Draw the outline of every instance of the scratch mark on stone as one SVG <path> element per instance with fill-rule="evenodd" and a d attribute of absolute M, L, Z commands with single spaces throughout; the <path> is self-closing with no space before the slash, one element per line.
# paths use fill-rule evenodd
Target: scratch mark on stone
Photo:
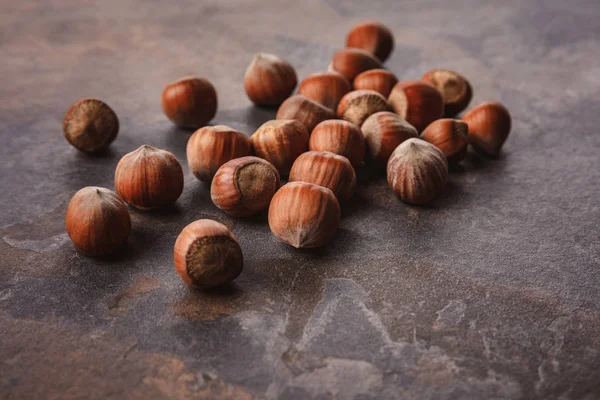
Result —
<path fill-rule="evenodd" d="M 4 235 L 3 240 L 12 247 L 20 249 L 32 251 L 37 253 L 46 254 L 53 252 L 69 241 L 69 237 L 66 233 L 64 233 L 40 240 L 26 239 L 14 239 Z"/>

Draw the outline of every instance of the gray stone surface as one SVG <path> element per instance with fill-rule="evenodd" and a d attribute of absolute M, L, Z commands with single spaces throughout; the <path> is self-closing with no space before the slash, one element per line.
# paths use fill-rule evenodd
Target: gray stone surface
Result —
<path fill-rule="evenodd" d="M 58 1 L 3 2 L 0 17 L 0 136 L 0 397 L 7 399 L 167 398 L 406 399 L 600 399 L 600 156 L 600 39 L 600 5 L 596 0 L 558 1 L 369 2 L 240 0 L 160 2 L 110 1 L 105 2 Z M 352 25 L 369 17 L 390 25 L 396 36 L 396 49 L 386 65 L 401 78 L 417 78 L 432 66 L 456 69 L 470 78 L 476 91 L 473 103 L 494 99 L 505 103 L 513 115 L 513 129 L 499 160 L 485 160 L 471 153 L 461 169 L 451 174 L 448 190 L 431 208 L 405 206 L 393 196 L 382 176 L 363 170 L 355 199 L 344 205 L 342 226 L 332 244 L 315 251 L 297 251 L 274 240 L 262 215 L 245 221 L 228 218 L 211 203 L 207 187 L 195 180 L 185 164 L 185 145 L 190 133 L 174 128 L 161 112 L 160 94 L 165 83 L 187 74 L 205 76 L 218 87 L 220 107 L 214 123 L 227 124 L 250 134 L 276 112 L 253 107 L 242 90 L 244 69 L 256 51 L 275 52 L 290 60 L 301 76 L 324 69 Z M 133 229 L 127 249 L 112 260 L 91 260 L 75 250 L 64 230 L 63 219 L 69 198 L 83 185 L 113 186 L 113 171 L 120 157 L 144 143 L 170 150 L 181 160 L 186 173 L 184 193 L 173 209 L 148 213 L 131 210 Z M 240 241 L 245 257 L 245 270 L 233 286 L 214 292 L 189 292 L 173 269 L 172 250 L 176 236 L 187 223 L 200 218 L 212 218 L 229 225 Z M 110 104 L 121 118 L 121 132 L 107 153 L 93 157 L 78 153 L 61 136 L 61 120 L 70 103 L 90 95 Z"/>

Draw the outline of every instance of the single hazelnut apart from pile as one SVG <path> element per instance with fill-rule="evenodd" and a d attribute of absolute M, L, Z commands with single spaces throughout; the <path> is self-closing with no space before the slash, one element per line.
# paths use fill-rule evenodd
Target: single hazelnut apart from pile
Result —
<path fill-rule="evenodd" d="M 447 117 L 454 117 L 466 108 L 472 98 L 473 94 L 472 86 L 466 78 L 455 71 L 444 69 L 434 69 L 427 72 L 422 78 L 422 80 L 436 87 L 441 94 L 444 102 L 444 115 Z"/>
<path fill-rule="evenodd" d="M 268 220 L 271 231 L 280 240 L 297 248 L 312 248 L 322 246 L 333 237 L 339 225 L 341 215 L 339 203 L 334 193 L 329 189 L 308 182 L 290 182 L 282 187 L 274 196 L 269 208 Z"/>
<path fill-rule="evenodd" d="M 99 100 L 91 98 L 87 98 L 78 101 L 71 106 L 64 117 L 63 124 L 63 132 L 66 139 L 72 146 L 83 152 L 92 153 L 98 152 L 105 149 L 116 137 L 119 131 L 119 121 L 114 111 L 106 104 Z"/>
<path fill-rule="evenodd" d="M 77 192 L 71 200 L 68 206 L 65 219 L 66 230 L 74 245 L 83 252 L 92 256 L 107 256 L 121 248 L 126 242 L 131 229 L 131 222 L 129 213 L 125 204 L 115 193 L 107 189 L 99 187 L 85 187 Z"/>
<path fill-rule="evenodd" d="M 397 77 L 389 71 L 384 69 L 373 69 L 364 72 L 358 75 L 353 82 L 354 90 L 373 90 L 379 93 L 387 99 L 392 89 L 398 81 Z"/>
<path fill-rule="evenodd" d="M 243 266 L 243 257 L 241 249 L 235 237 L 227 227 L 215 221 L 207 219 L 202 219 L 191 223 L 182 230 L 176 241 L 174 248 L 174 262 L 176 270 L 186 284 L 201 288 L 210 288 L 220 286 L 233 281 L 241 273 Z"/>
<path fill-rule="evenodd" d="M 354 26 L 347 36 L 346 41 L 346 46 L 350 48 L 359 48 L 367 51 L 373 54 L 382 62 L 386 61 L 393 50 L 394 46 L 394 38 L 390 29 L 381 23 L 374 21 L 367 21 Z"/>
<path fill-rule="evenodd" d="M 278 105 L 291 95 L 297 84 L 297 75 L 295 70 L 290 63 L 275 55 L 266 53 L 257 53 L 253 59 L 245 72 L 244 81 L 245 90 L 251 101 L 258 105 Z"/>
<path fill-rule="evenodd" d="M 217 125 L 204 127 L 196 131 L 188 140 L 186 149 L 188 164 L 190 169 L 196 178 L 204 182 L 210 182 L 217 171 L 223 164 L 232 159 L 251 155 L 251 144 L 249 138 L 243 133 L 224 125 Z"/>
<path fill-rule="evenodd" d="M 442 192 L 448 177 L 448 164 L 445 156 L 435 145 L 416 138 L 405 141 L 395 149 L 388 162 L 387 169 L 387 177 L 389 185 L 402 201 L 410 204 L 421 205 L 428 203 L 434 199 Z"/>
<path fill-rule="evenodd" d="M 354 81 L 355 77 L 366 70 L 375 69 L 380 69 L 381 65 L 380 61 L 370 53 L 364 50 L 356 48 L 348 48 L 337 51 L 334 55 L 329 69 L 338 72 L 343 76 L 351 83 Z"/>
<path fill-rule="evenodd" d="M 339 102 L 343 96 L 352 90 L 350 83 L 341 75 L 336 72 L 321 72 L 309 75 L 299 84 L 298 94 L 303 95 L 307 98 L 321 104 L 326 107 L 332 110 L 336 110 Z"/>
<path fill-rule="evenodd" d="M 328 120 L 322 122 L 315 127 L 310 136 L 309 143 L 309 150 L 314 151 L 325 151 L 334 153 L 346 157 L 354 167 L 362 167 L 364 164 L 364 160 L 366 149 L 365 139 L 359 127 L 356 125 L 344 120 Z"/>
<path fill-rule="evenodd" d="M 375 163 L 384 166 L 386 165 L 389 158 L 395 148 L 408 139 L 418 137 L 418 133 L 416 129 L 406 121 L 396 114 L 392 112 L 380 112 L 372 115 L 363 123 L 361 130 L 366 142 L 368 154 Z"/>
<path fill-rule="evenodd" d="M 218 104 L 216 91 L 214 87 L 207 79 L 191 77 L 186 77 L 169 84 L 165 87 L 162 93 L 162 105 L 165 115 L 177 126 L 189 128 L 198 128 L 206 124 L 213 119 L 216 113 Z"/>
<path fill-rule="evenodd" d="M 462 161 L 466 154 L 468 146 L 468 125 L 463 121 L 455 119 L 440 119 L 431 123 L 422 133 L 420 138 L 438 147 L 445 155 L 449 164 L 454 165 Z"/>
<path fill-rule="evenodd" d="M 392 90 L 388 99 L 395 112 L 411 124 L 420 132 L 428 126 L 431 122 L 442 117 L 444 112 L 444 103 L 440 92 L 433 86 L 425 82 L 416 80 L 399 81 Z"/>
<path fill-rule="evenodd" d="M 215 205 L 227 213 L 235 217 L 243 217 L 253 215 L 267 209 L 273 196 L 280 186 L 280 176 L 276 168 L 270 163 L 264 159 L 252 156 L 247 156 L 228 161 L 220 167 L 212 181 L 211 188 L 211 197 Z"/>
<path fill-rule="evenodd" d="M 289 181 L 299 181 L 311 183 L 325 187 L 333 191 L 340 202 L 349 199 L 354 193 L 356 186 L 356 175 L 353 167 L 347 158 L 330 152 L 310 151 L 299 156 L 294 163 L 290 172 Z"/>
<path fill-rule="evenodd" d="M 287 120 L 274 120 L 268 121 L 258 128 L 251 138 L 252 146 L 256 155 L 272 163 L 281 175 L 287 175 L 297 157 L 308 150 L 309 134 L 304 125 L 295 120 Z"/>
<path fill-rule="evenodd" d="M 314 101 L 309 99 L 302 95 L 295 95 L 284 101 L 279 108 L 276 115 L 276 119 L 296 120 L 302 123 L 306 128 L 308 132 L 311 132 L 317 124 L 325 120 L 336 118 L 334 111 Z"/>
<path fill-rule="evenodd" d="M 337 112 L 339 117 L 356 125 L 361 126 L 366 119 L 373 114 L 383 111 L 391 111 L 390 106 L 385 97 L 378 93 L 372 90 L 356 90 L 349 93 L 342 98 L 338 106 Z"/>
<path fill-rule="evenodd" d="M 123 156 L 116 167 L 115 178 L 115 188 L 120 197 L 127 203 L 141 210 L 149 210 L 164 207 L 175 203 L 183 191 L 184 181 L 182 168 L 176 157 L 170 152 L 147 145 L 143 145 L 136 150 Z"/>
<path fill-rule="evenodd" d="M 468 129 L 469 141 L 475 150 L 482 154 L 494 157 L 498 156 L 500 151 L 510 132 L 511 128 L 511 117 L 509 111 L 502 104 L 495 102 L 486 102 L 475 107 L 464 114 L 462 118 L 468 125 Z"/>

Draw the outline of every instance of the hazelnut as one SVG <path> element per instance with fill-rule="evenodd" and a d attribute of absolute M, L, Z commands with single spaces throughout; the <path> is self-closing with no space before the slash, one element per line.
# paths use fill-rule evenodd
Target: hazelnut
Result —
<path fill-rule="evenodd" d="M 66 230 L 75 246 L 85 253 L 92 256 L 106 256 L 111 254 L 122 247 L 126 242 L 131 229 L 131 222 L 129 213 L 125 204 L 115 193 L 107 189 L 99 187 L 85 187 L 77 192 L 72 198 L 68 206 L 65 219 Z"/>
<path fill-rule="evenodd" d="M 147 210 L 159 208 L 173 204 L 179 197 L 183 191 L 184 181 L 182 168 L 176 157 L 170 152 L 147 145 L 143 145 L 136 150 L 123 156 L 117 165 L 115 175 L 115 188 L 120 197 L 127 203 L 141 210 Z"/>
<path fill-rule="evenodd" d="M 468 144 L 468 127 L 466 123 L 460 120 L 454 119 L 441 119 L 433 122 L 423 131 L 420 137 L 424 140 L 437 146 L 445 155 L 449 164 L 454 165 L 460 162 L 466 155 Z"/>
<path fill-rule="evenodd" d="M 371 159 L 378 164 L 385 166 L 394 149 L 403 142 L 411 138 L 417 137 L 418 133 L 416 129 L 406 121 L 396 114 L 392 112 L 380 112 L 372 115 L 363 123 L 361 130 L 366 142 L 368 153 Z"/>
<path fill-rule="evenodd" d="M 367 51 L 373 54 L 383 63 L 389 56 L 393 50 L 394 46 L 394 38 L 392 33 L 389 28 L 379 22 L 371 21 L 366 21 L 353 27 L 347 36 L 346 41 L 346 46 L 350 48 L 359 48 Z"/>
<path fill-rule="evenodd" d="M 333 237 L 339 225 L 341 216 L 338 200 L 331 190 L 311 183 L 303 182 L 290 182 L 282 187 L 274 196 L 269 208 L 268 220 L 271 231 L 279 239 L 297 248 L 312 248 L 322 246 Z"/>
<path fill-rule="evenodd" d="M 232 281 L 241 273 L 243 266 L 243 257 L 241 249 L 235 237 L 227 227 L 215 221 L 207 219 L 202 219 L 193 222 L 185 227 L 178 236 L 174 248 L 174 262 L 176 270 L 187 285 L 203 288 L 210 288 L 226 284 Z"/>
<path fill-rule="evenodd" d="M 421 205 L 430 202 L 442 192 L 448 177 L 448 164 L 445 156 L 437 147 L 423 140 L 413 138 L 404 142 L 395 149 L 388 162 L 387 169 L 387 177 L 389 185 L 402 201 L 412 204 Z"/>
<path fill-rule="evenodd" d="M 232 159 L 250 155 L 251 153 L 251 146 L 249 138 L 243 133 L 224 125 L 202 127 L 194 133 L 188 141 L 186 149 L 188 164 L 195 177 L 204 182 L 210 182 L 220 166 Z"/>
<path fill-rule="evenodd" d="M 291 95 L 297 84 L 297 77 L 296 72 L 292 65 L 276 55 L 264 53 L 257 53 L 253 59 L 245 72 L 244 81 L 245 90 L 251 101 L 258 105 L 278 105 Z"/>
<path fill-rule="evenodd" d="M 84 152 L 91 153 L 98 152 L 105 149 L 117 136 L 119 129 L 119 121 L 114 111 L 106 104 L 99 100 L 91 98 L 87 98 L 78 101 L 71 106 L 64 117 L 63 124 L 63 132 L 66 139 L 70 144 L 79 150 Z"/>
<path fill-rule="evenodd" d="M 162 92 L 162 107 L 166 116 L 177 126 L 189 128 L 197 128 L 203 126 L 213 119 L 216 113 L 218 104 L 216 91 L 212 84 L 206 79 L 202 78 L 186 77 L 167 85 Z"/>
<path fill-rule="evenodd" d="M 334 111 L 314 101 L 309 99 L 302 95 L 296 95 L 287 99 L 280 107 L 276 115 L 276 119 L 290 119 L 297 120 L 305 126 L 308 132 L 311 132 L 317 124 L 325 120 L 336 118 Z"/>
<path fill-rule="evenodd" d="M 465 109 L 471 100 L 473 94 L 471 85 L 468 80 L 457 72 L 445 69 L 434 69 L 427 72 L 422 78 L 422 80 L 436 87 L 441 93 L 444 103 L 444 115 L 447 117 L 453 117 Z"/>
<path fill-rule="evenodd" d="M 211 188 L 211 198 L 216 206 L 234 217 L 243 217 L 252 215 L 267 209 L 273 196 L 280 186 L 280 176 L 276 168 L 266 160 L 251 156 L 247 156 L 228 161 L 220 167 L 212 181 Z"/>
<path fill-rule="evenodd" d="M 378 112 L 391 110 L 390 106 L 385 97 L 378 93 L 372 90 L 356 90 L 349 93 L 342 98 L 338 106 L 337 113 L 339 117 L 356 125 L 361 126 L 364 121 L 371 115 Z"/>
<path fill-rule="evenodd" d="M 281 175 L 287 175 L 297 157 L 308 149 L 309 134 L 304 125 L 295 120 L 271 120 L 261 125 L 251 138 L 252 146 L 256 155 L 272 163 Z"/>
<path fill-rule="evenodd" d="M 303 95 L 309 99 L 321 104 L 330 109 L 336 110 L 339 102 L 344 95 L 352 90 L 350 84 L 343 76 L 336 72 L 322 72 L 312 74 L 305 78 L 299 85 L 298 94 Z"/>
<path fill-rule="evenodd" d="M 360 73 L 355 79 L 353 83 L 355 90 L 373 90 L 379 93 L 387 99 L 392 89 L 398 81 L 397 77 L 392 73 L 384 69 L 373 69 Z"/>
<path fill-rule="evenodd" d="M 334 55 L 331 62 L 330 69 L 339 73 L 346 78 L 349 82 L 353 82 L 356 76 L 367 70 L 381 68 L 381 64 L 379 60 L 367 51 L 356 48 L 347 48 L 337 51 Z"/>
<path fill-rule="evenodd" d="M 333 191 L 340 202 L 349 199 L 354 193 L 356 186 L 356 175 L 352 166 L 347 158 L 330 152 L 310 151 L 299 156 L 294 163 L 290 172 L 289 181 L 299 181 L 311 183 L 327 188 Z"/>
<path fill-rule="evenodd" d="M 392 90 L 388 99 L 395 112 L 416 128 L 419 133 L 428 126 L 431 122 L 442 117 L 444 110 L 444 103 L 440 92 L 433 86 L 422 81 L 415 80 L 399 81 Z"/>
<path fill-rule="evenodd" d="M 509 112 L 502 104 L 495 102 L 486 102 L 475 107 L 464 114 L 462 118 L 468 125 L 468 130 L 469 142 L 475 150 L 482 154 L 494 157 L 498 156 L 499 152 L 510 132 L 511 128 L 511 117 Z"/>
<path fill-rule="evenodd" d="M 328 120 L 322 122 L 315 127 L 310 136 L 309 145 L 309 150 L 314 151 L 326 151 L 341 155 L 347 158 L 354 167 L 360 167 L 364 165 L 364 160 L 366 149 L 365 139 L 359 127 L 345 120 Z"/>

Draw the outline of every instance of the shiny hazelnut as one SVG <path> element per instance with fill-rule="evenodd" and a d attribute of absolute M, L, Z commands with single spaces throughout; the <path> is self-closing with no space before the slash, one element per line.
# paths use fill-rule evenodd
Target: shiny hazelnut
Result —
<path fill-rule="evenodd" d="M 385 97 L 378 93 L 372 90 L 356 90 L 349 93 L 342 98 L 338 106 L 337 113 L 339 117 L 356 125 L 361 126 L 364 121 L 371 115 L 383 111 L 391 111 L 390 106 Z"/>
<path fill-rule="evenodd" d="M 422 81 L 415 80 L 399 81 L 392 90 L 388 99 L 395 112 L 410 123 L 420 132 L 428 126 L 431 122 L 442 117 L 444 110 L 444 103 L 440 92 L 433 86 Z"/>
<path fill-rule="evenodd" d="M 287 175 L 297 157 L 308 150 L 309 134 L 304 125 L 295 120 L 271 120 L 260 126 L 251 138 L 252 147 L 256 155 L 272 163 L 281 175 Z"/>
<path fill-rule="evenodd" d="M 176 126 L 191 128 L 198 128 L 206 124 L 213 119 L 216 113 L 218 104 L 216 91 L 212 84 L 206 79 L 202 78 L 186 77 L 167 85 L 162 92 L 162 106 L 165 114 Z"/>
<path fill-rule="evenodd" d="M 310 151 L 299 156 L 294 163 L 290 172 L 289 181 L 299 181 L 311 183 L 325 187 L 333 191 L 340 202 L 349 199 L 354 193 L 356 186 L 356 175 L 352 166 L 347 158 L 330 152 Z"/>
<path fill-rule="evenodd" d="M 211 188 L 211 198 L 216 206 L 234 217 L 243 217 L 256 214 L 268 208 L 270 201 L 280 185 L 280 176 L 276 168 L 270 163 L 264 159 L 252 156 L 247 156 L 228 161 L 219 168 L 212 181 Z"/>
<path fill-rule="evenodd" d="M 175 203 L 183 191 L 184 181 L 182 168 L 176 157 L 170 152 L 147 145 L 143 145 L 136 150 L 123 156 L 117 165 L 115 175 L 115 188 L 120 197 L 127 203 L 141 210 L 149 210 L 164 207 Z"/>
<path fill-rule="evenodd" d="M 495 102 L 486 102 L 475 107 L 464 114 L 462 118 L 468 125 L 469 142 L 475 150 L 482 154 L 494 157 L 498 156 L 499 152 L 510 132 L 511 128 L 511 117 L 509 112 L 502 104 Z"/>
<path fill-rule="evenodd" d="M 431 123 L 421 134 L 421 139 L 433 144 L 443 152 L 447 159 L 450 165 L 454 165 L 460 162 L 466 155 L 468 144 L 468 127 L 466 123 L 460 120 L 454 119 L 440 119 Z"/>
<path fill-rule="evenodd" d="M 443 190 L 448 178 L 448 164 L 445 156 L 437 147 L 423 140 L 413 138 L 404 142 L 395 149 L 388 162 L 387 169 L 387 177 L 389 185 L 402 201 L 412 204 L 420 205 L 428 203 L 438 196 Z"/>
<path fill-rule="evenodd" d="M 398 81 L 397 77 L 392 73 L 384 69 L 373 69 L 360 73 L 355 79 L 353 83 L 354 87 L 354 90 L 373 90 L 379 93 L 387 99 L 392 89 Z"/>
<path fill-rule="evenodd" d="M 444 115 L 447 117 L 454 117 L 466 108 L 470 101 L 473 95 L 472 86 L 466 78 L 455 71 L 444 69 L 434 69 L 427 72 L 422 78 L 422 80 L 436 87 L 441 93 L 444 103 Z"/>
<path fill-rule="evenodd" d="M 232 159 L 250 155 L 251 153 L 251 144 L 249 138 L 243 133 L 224 125 L 217 125 L 204 127 L 196 131 L 190 138 L 187 143 L 186 151 L 189 168 L 198 179 L 204 182 L 210 182 L 220 166 Z"/>
<path fill-rule="evenodd" d="M 390 29 L 381 23 L 373 21 L 367 21 L 354 26 L 347 36 L 346 41 L 346 46 L 350 48 L 359 48 L 367 51 L 373 54 L 383 63 L 389 56 L 393 50 L 394 46 L 394 38 Z"/>
<path fill-rule="evenodd" d="M 297 84 L 297 77 L 296 72 L 291 64 L 276 55 L 265 53 L 257 53 L 253 59 L 245 72 L 244 81 L 245 90 L 251 101 L 258 105 L 278 105 L 291 95 Z"/>
<path fill-rule="evenodd" d="M 339 203 L 334 193 L 329 189 L 308 182 L 291 182 L 281 187 L 275 195 L 269 207 L 268 220 L 271 231 L 280 240 L 297 248 L 312 248 L 322 246 L 333 237 L 339 225 L 341 216 Z"/>
<path fill-rule="evenodd" d="M 106 104 L 99 100 L 91 98 L 87 98 L 78 101 L 70 107 L 65 116 L 63 122 L 63 132 L 66 139 L 70 144 L 79 150 L 84 152 L 91 153 L 98 152 L 105 149 L 117 136 L 119 129 L 119 121 L 114 111 Z"/>
<path fill-rule="evenodd" d="M 193 222 L 185 227 L 178 236 L 174 248 L 174 262 L 176 270 L 186 284 L 201 288 L 210 288 L 223 285 L 232 281 L 242 272 L 243 264 L 243 257 L 241 249 L 235 237 L 227 227 L 215 221 L 207 219 L 202 219 Z"/>
<path fill-rule="evenodd" d="M 309 99 L 321 104 L 330 109 L 336 110 L 339 102 L 344 95 L 352 90 L 350 83 L 341 75 L 335 72 L 322 72 L 312 74 L 305 78 L 299 85 L 298 94 L 303 95 Z"/>
<path fill-rule="evenodd" d="M 276 115 L 276 119 L 298 120 L 300 122 L 305 126 L 308 132 L 311 132 L 317 124 L 325 120 L 336 118 L 334 111 L 314 101 L 309 99 L 302 95 L 296 95 L 289 98 L 280 106 Z"/>
<path fill-rule="evenodd" d="M 377 58 L 367 51 L 356 48 L 347 48 L 337 51 L 334 55 L 331 62 L 330 69 L 339 73 L 346 78 L 349 82 L 353 82 L 356 76 L 367 70 L 381 68 L 381 63 Z"/>
<path fill-rule="evenodd" d="M 361 130 L 365 139 L 369 156 L 375 163 L 385 166 L 390 156 L 396 147 L 408 139 L 417 137 L 418 133 L 416 129 L 406 121 L 396 114 L 392 112 L 380 112 L 372 115 L 363 123 Z"/>
<path fill-rule="evenodd" d="M 99 187 L 85 187 L 77 192 L 73 197 L 68 206 L 65 219 L 66 230 L 75 246 L 85 253 L 92 256 L 107 256 L 121 248 L 126 242 L 131 229 L 131 222 L 129 213 L 125 204 L 115 193 L 107 189 Z"/>
<path fill-rule="evenodd" d="M 364 160 L 366 149 L 365 139 L 359 127 L 345 120 L 328 120 L 322 122 L 315 127 L 310 136 L 309 143 L 309 150 L 314 151 L 325 151 L 334 153 L 346 157 L 354 167 L 360 167 L 364 165 Z"/>

